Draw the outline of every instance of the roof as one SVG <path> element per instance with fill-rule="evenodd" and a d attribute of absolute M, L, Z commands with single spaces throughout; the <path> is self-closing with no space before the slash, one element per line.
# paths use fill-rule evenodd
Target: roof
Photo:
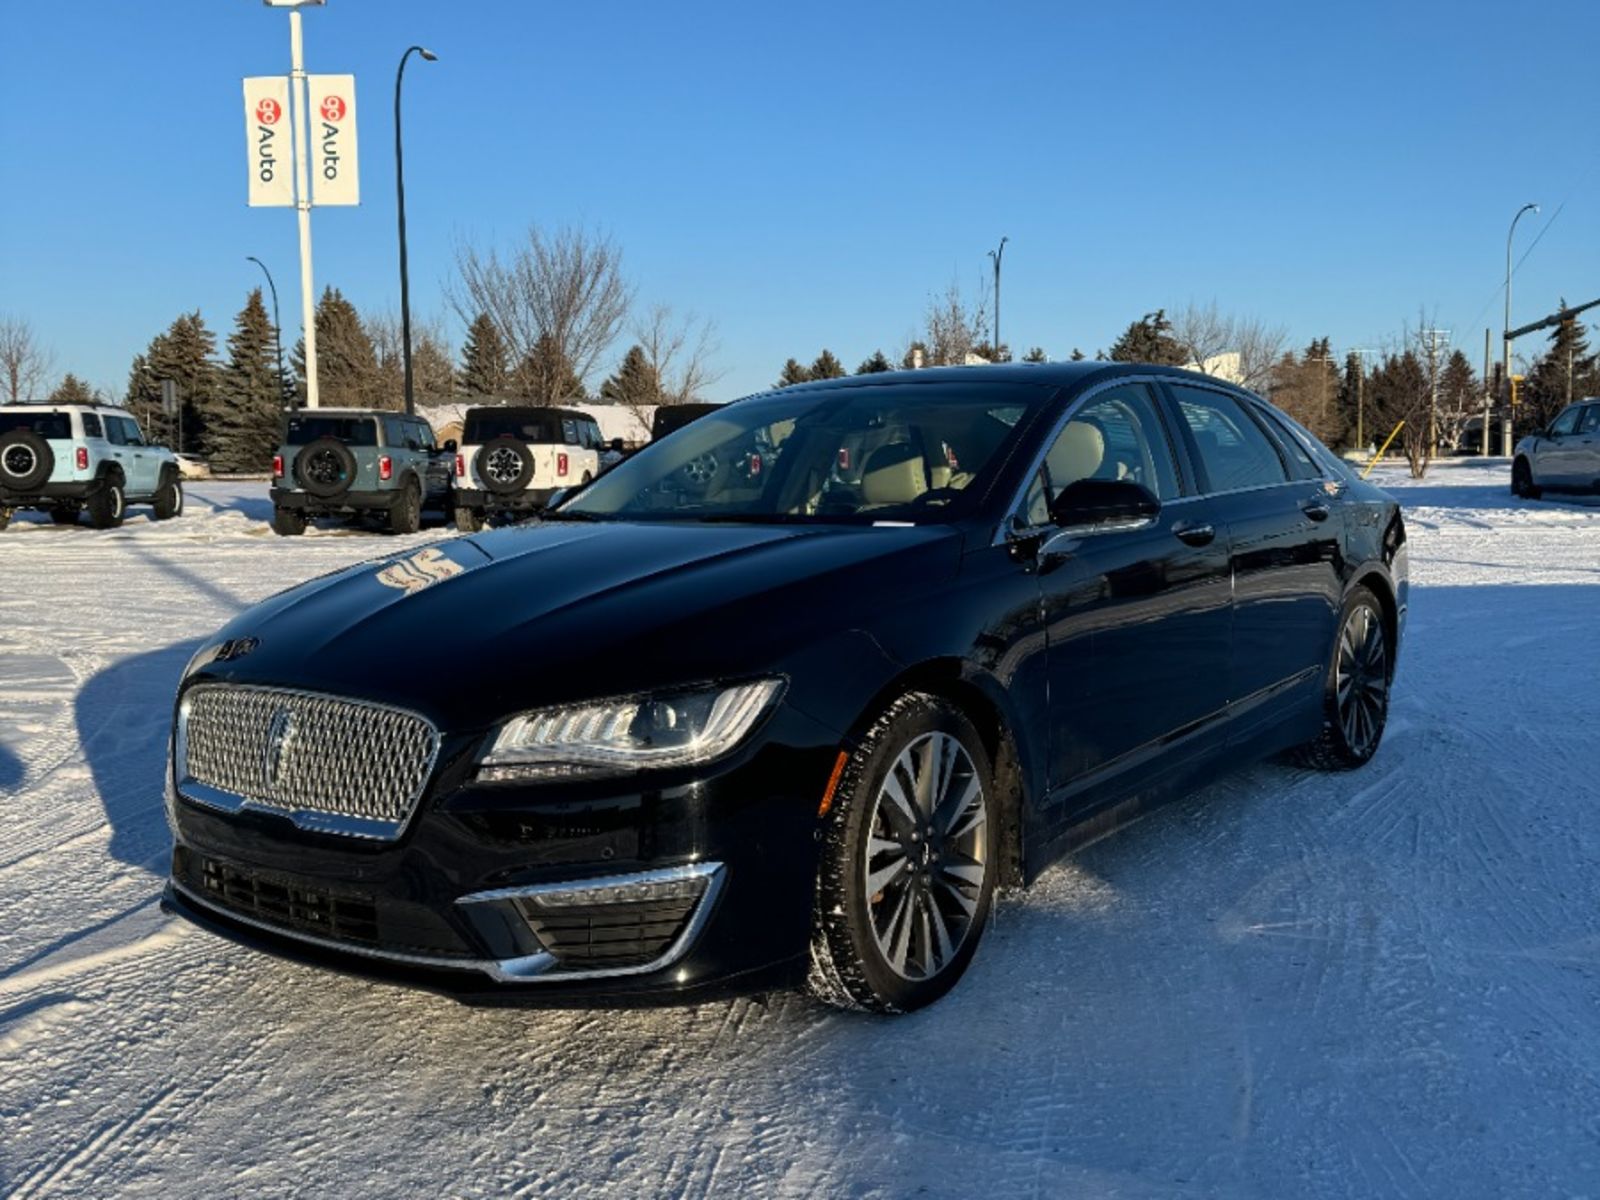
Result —
<path fill-rule="evenodd" d="M 533 415 L 588 420 L 593 419 L 591 414 L 574 408 L 540 405 L 512 404 L 472 405 L 465 410 L 463 420 L 469 420 L 478 414 L 512 414 L 520 416 L 529 416 Z"/>
<path fill-rule="evenodd" d="M 1059 387 L 1078 386 L 1100 379 L 1109 379 L 1128 374 L 1158 375 L 1211 383 L 1225 382 L 1216 377 L 1176 367 L 1151 364 L 1083 360 L 1045 363 L 1008 363 L 971 366 L 934 367 L 857 375 L 792 385 L 782 391 L 799 391 L 840 387 L 941 383 L 957 381 L 1023 383 L 1051 385 Z"/>

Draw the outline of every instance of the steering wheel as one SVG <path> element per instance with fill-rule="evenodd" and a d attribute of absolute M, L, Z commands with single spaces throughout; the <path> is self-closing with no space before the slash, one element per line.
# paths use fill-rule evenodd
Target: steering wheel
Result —
<path fill-rule="evenodd" d="M 924 492 L 911 501 L 908 507 L 915 511 L 920 511 L 936 504 L 949 503 L 961 495 L 962 489 L 947 487 L 933 488 Z"/>

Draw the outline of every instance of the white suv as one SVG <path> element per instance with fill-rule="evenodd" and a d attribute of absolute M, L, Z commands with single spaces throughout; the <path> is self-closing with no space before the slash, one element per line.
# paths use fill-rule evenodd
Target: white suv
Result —
<path fill-rule="evenodd" d="M 489 517 L 506 516 L 543 509 L 557 490 L 585 485 L 602 473 L 602 456 L 609 453 L 595 418 L 579 410 L 508 405 L 472 407 L 465 413 L 461 445 L 457 450 L 453 483 L 453 503 L 456 525 L 465 532 L 478 531 Z"/>
<path fill-rule="evenodd" d="M 0 529 L 5 528 L 16 508 L 48 512 L 56 524 L 73 525 L 86 510 L 93 526 L 104 530 L 121 524 L 128 503 L 150 504 L 156 521 L 180 515 L 184 496 L 176 456 L 165 447 L 147 444 L 136 421 L 122 409 L 95 405 L 0 405 Z"/>

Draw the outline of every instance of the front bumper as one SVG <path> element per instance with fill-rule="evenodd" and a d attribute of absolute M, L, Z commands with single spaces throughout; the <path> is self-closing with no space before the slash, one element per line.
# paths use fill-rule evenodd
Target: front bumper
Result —
<path fill-rule="evenodd" d="M 407 981 L 469 999 L 503 1002 L 556 996 L 613 1001 L 647 997 L 678 998 L 788 986 L 802 979 L 808 952 L 817 847 L 816 809 L 837 745 L 820 726 L 780 706 L 758 743 L 697 778 L 672 778 L 647 791 L 635 779 L 530 785 L 478 785 L 469 779 L 476 739 L 448 739 L 434 785 L 399 840 L 379 841 L 308 831 L 271 812 L 218 812 L 175 795 L 168 797 L 176 842 L 166 906 L 234 940 L 357 973 Z M 663 877 L 701 880 L 687 900 L 627 900 L 617 888 Z M 556 890 L 571 898 L 578 887 L 580 903 L 544 911 L 529 896 Z"/>

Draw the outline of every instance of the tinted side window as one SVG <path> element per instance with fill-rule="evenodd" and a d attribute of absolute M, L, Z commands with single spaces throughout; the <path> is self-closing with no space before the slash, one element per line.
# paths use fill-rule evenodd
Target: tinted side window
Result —
<path fill-rule="evenodd" d="M 1288 455 L 1293 472 L 1297 478 L 1319 478 L 1324 474 L 1305 446 L 1283 421 L 1278 410 L 1270 406 L 1254 406 L 1254 413 L 1268 424 L 1280 449 Z"/>
<path fill-rule="evenodd" d="M 417 449 L 430 451 L 436 448 L 433 430 L 425 421 L 415 419 L 412 423 L 413 433 Z"/>
<path fill-rule="evenodd" d="M 90 413 L 85 413 L 81 416 L 84 438 L 100 438 L 104 436 L 101 420 L 98 414 Z"/>
<path fill-rule="evenodd" d="M 1580 424 L 1579 432 L 1585 434 L 1600 432 L 1600 404 L 1592 404 L 1586 409 L 1586 413 Z"/>
<path fill-rule="evenodd" d="M 122 420 L 116 417 L 106 417 L 105 422 L 105 429 L 107 438 L 112 445 L 122 446 L 128 444 Z"/>
<path fill-rule="evenodd" d="M 1574 406 L 1561 413 L 1551 425 L 1551 433 L 1556 434 L 1569 434 L 1575 431 L 1582 406 Z"/>
<path fill-rule="evenodd" d="M 393 448 L 403 448 L 406 442 L 405 423 L 400 417 L 381 417 L 385 447 Z"/>
<path fill-rule="evenodd" d="M 577 428 L 576 423 L 572 418 L 562 418 L 562 423 L 563 438 L 566 444 L 573 445 L 578 444 Z"/>
<path fill-rule="evenodd" d="M 124 444 L 131 446 L 144 446 L 142 435 L 135 421 L 125 417 L 108 418 L 110 423 L 122 425 Z"/>
<path fill-rule="evenodd" d="M 1098 394 L 1077 411 L 1058 434 L 1026 496 L 1026 521 L 1035 526 L 1049 521 L 1049 505 L 1068 485 L 1087 478 L 1128 480 L 1143 485 L 1164 502 L 1176 498 L 1180 491 L 1170 442 L 1149 387 L 1137 384 L 1120 386 Z"/>
<path fill-rule="evenodd" d="M 1215 493 L 1282 484 L 1288 479 L 1284 462 L 1266 435 L 1242 409 L 1237 401 L 1221 392 L 1181 385 L 1172 385 L 1180 411 L 1197 444 L 1202 465 L 1208 478 L 1208 491 Z"/>

